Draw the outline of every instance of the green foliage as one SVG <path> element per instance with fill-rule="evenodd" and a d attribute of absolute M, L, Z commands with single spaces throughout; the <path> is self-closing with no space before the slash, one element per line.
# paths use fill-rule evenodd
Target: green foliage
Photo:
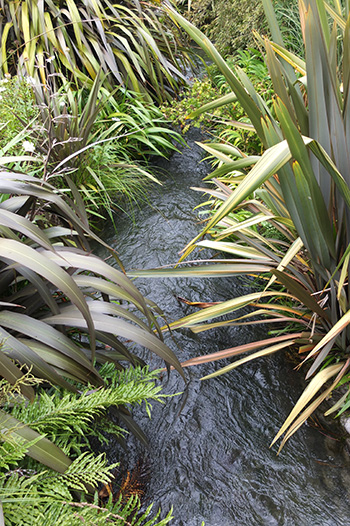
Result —
<path fill-rule="evenodd" d="M 92 525 L 109 523 L 119 525 L 152 525 L 165 526 L 171 518 L 171 511 L 164 520 L 157 521 L 158 514 L 152 518 L 150 505 L 143 514 L 139 514 L 140 504 L 136 496 L 127 503 L 122 502 L 122 496 L 115 502 L 111 499 L 102 505 L 95 490 L 102 484 L 108 484 L 113 478 L 113 471 L 117 464 L 108 466 L 104 455 L 85 451 L 88 444 L 86 438 L 94 433 L 93 418 L 98 416 L 98 421 L 107 408 L 116 403 L 139 403 L 150 400 L 161 400 L 160 388 L 155 386 L 157 371 L 150 372 L 146 369 L 137 368 L 133 371 L 116 372 L 113 364 L 105 364 L 101 371 L 108 385 L 96 391 L 86 389 L 74 395 L 63 390 L 54 390 L 51 397 L 41 388 L 34 403 L 29 405 L 19 400 L 18 395 L 19 382 L 17 386 L 10 386 L 6 381 L 1 381 L 0 392 L 2 400 L 7 402 L 7 410 L 47 435 L 58 445 L 70 440 L 69 452 L 74 454 L 75 458 L 63 473 L 58 473 L 32 462 L 29 469 L 25 458 L 26 452 L 33 446 L 33 442 L 19 442 L 14 440 L 10 429 L 2 430 L 1 458 L 0 471 L 0 497 L 5 523 L 13 525 L 49 525 L 56 524 L 68 526 L 82 523 Z M 22 381 L 34 385 L 41 382 L 28 373 Z"/>
<path fill-rule="evenodd" d="M 3 84 L 3 97 L 0 101 L 0 113 L 5 121 L 8 115 L 14 125 L 7 127 L 4 140 L 0 140 L 0 162 L 5 163 L 11 168 L 46 179 L 50 176 L 50 183 L 69 192 L 66 178 L 62 176 L 62 172 L 72 180 L 80 192 L 89 214 L 99 215 L 105 211 L 113 221 L 113 209 L 123 206 L 124 201 L 138 201 L 145 198 L 148 182 L 158 182 L 147 169 L 147 161 L 151 155 L 164 155 L 175 148 L 171 139 L 179 140 L 179 135 L 167 128 L 167 123 L 159 109 L 152 103 L 148 102 L 139 94 L 120 89 L 112 96 L 102 88 L 102 80 L 97 77 L 91 91 L 82 88 L 74 93 L 68 85 L 57 93 L 37 85 L 31 85 L 16 78 Z M 18 113 L 9 107 L 13 89 L 18 83 L 24 94 L 19 100 L 18 106 L 24 105 L 22 98 L 31 95 L 32 114 Z M 56 169 L 59 164 L 61 169 Z"/>
<path fill-rule="evenodd" d="M 241 149 L 250 154 L 261 152 L 261 141 L 254 131 L 249 130 L 250 123 L 242 106 L 237 99 L 233 104 L 210 108 L 210 104 L 220 97 L 230 92 L 230 87 L 225 78 L 216 65 L 214 64 L 207 68 L 209 76 L 202 79 L 195 79 L 192 85 L 182 91 L 180 100 L 164 104 L 162 108 L 167 118 L 172 120 L 175 125 L 179 125 L 184 133 L 192 126 L 197 127 L 201 126 L 208 131 L 215 134 L 217 138 L 224 143 Z M 250 79 L 255 88 L 268 105 L 272 104 L 271 98 L 273 93 L 271 81 L 267 67 L 260 52 L 252 48 L 244 50 L 238 50 L 235 56 L 227 57 L 227 63 L 232 67 L 239 67 Z M 203 112 L 207 104 L 209 109 Z"/>
<path fill-rule="evenodd" d="M 273 88 L 268 68 L 264 60 L 262 53 L 257 49 L 250 47 L 246 49 L 238 49 L 234 55 L 226 57 L 226 62 L 231 69 L 240 68 L 249 78 L 255 89 L 267 104 L 272 105 Z M 208 67 L 209 74 L 216 86 L 218 86 L 222 94 L 231 92 L 231 88 L 226 79 L 216 64 L 214 63 Z M 242 112 L 244 111 L 242 107 Z"/>
<path fill-rule="evenodd" d="M 5 493 L 3 508 L 7 524 L 14 526 L 50 526 L 54 524 L 58 526 L 80 526 L 84 524 L 88 526 L 104 526 L 110 524 L 117 526 L 165 526 L 173 519 L 171 510 L 163 520 L 159 518 L 160 512 L 153 514 L 151 504 L 144 512 L 140 511 L 141 506 L 136 496 L 126 504 L 118 503 L 99 504 L 97 498 L 92 502 L 75 502 L 70 491 L 65 488 L 65 482 L 60 485 L 58 480 L 54 487 L 40 486 L 40 479 L 37 481 L 30 478 L 26 484 L 21 484 L 17 481 L 12 481 L 6 490 L 15 493 L 19 498 L 14 501 L 7 498 Z M 43 498 L 43 491 L 47 491 L 47 498 Z"/>
<path fill-rule="evenodd" d="M 63 450 L 65 454 L 69 455 L 73 452 L 80 454 L 87 445 L 89 435 L 94 434 L 103 440 L 101 425 L 92 429 L 92 423 L 95 418 L 99 420 L 109 407 L 121 405 L 125 406 L 145 403 L 146 410 L 150 417 L 151 405 L 150 400 L 163 402 L 165 396 L 160 394 L 161 386 L 155 384 L 157 379 L 158 371 L 149 372 L 147 368 L 142 369 L 138 368 L 123 372 L 116 370 L 114 364 L 106 363 L 99 371 L 106 384 L 103 388 L 92 389 L 91 386 L 81 389 L 79 395 L 61 389 L 53 388 L 51 394 L 44 390 L 38 392 L 32 404 L 16 404 L 12 410 L 9 404 L 5 408 L 10 414 L 39 433 L 44 434 Z M 112 428 L 115 435 L 120 435 L 125 431 L 116 425 Z"/>
<path fill-rule="evenodd" d="M 0 82 L 0 150 L 7 146 L 10 141 L 23 130 L 23 126 L 27 126 L 38 114 L 38 110 L 35 104 L 35 97 L 31 85 L 25 79 L 21 79 L 17 77 L 11 78 L 4 77 Z"/>
<path fill-rule="evenodd" d="M 4 377 L 12 384 L 23 374 L 11 360 L 31 368 L 34 374 L 62 387 L 68 387 L 65 377 L 84 383 L 102 384 L 103 380 L 93 364 L 96 357 L 103 362 L 108 358 L 118 364 L 121 359 L 136 364 L 139 360 L 127 347 L 126 340 L 137 343 L 153 351 L 181 371 L 178 361 L 168 347 L 162 342 L 155 313 L 160 314 L 154 303 L 150 308 L 145 299 L 123 273 L 91 253 L 89 239 L 107 248 L 116 262 L 120 263 L 113 249 L 109 247 L 90 230 L 85 208 L 71 180 L 68 184 L 75 198 L 75 202 L 42 180 L 22 174 L 1 171 L 0 192 L 12 195 L 0 205 L 0 255 L 1 267 L 0 294 L 3 305 L 0 315 L 0 336 L 3 341 L 0 358 Z M 32 391 L 28 388 L 25 394 L 32 399 Z M 89 338 L 81 340 L 81 334 L 87 334 Z M 96 341 L 101 342 L 96 350 Z"/>
<path fill-rule="evenodd" d="M 199 332 L 221 324 L 211 320 L 250 304 L 254 309 L 253 314 L 237 317 L 222 324 L 256 323 L 262 320 L 287 327 L 286 334 L 264 341 L 221 352 L 209 358 L 213 360 L 255 350 L 251 354 L 204 378 L 223 374 L 248 361 L 296 345 L 304 356 L 303 363 L 311 364 L 306 376 L 309 383 L 272 443 L 284 435 L 280 449 L 313 412 L 348 375 L 350 365 L 349 346 L 350 330 L 349 275 L 350 247 L 349 215 L 350 211 L 350 190 L 348 140 L 350 78 L 347 71 L 349 63 L 350 21 L 349 4 L 342 8 L 338 2 L 334 8 L 325 1 L 308 0 L 300 3 L 301 23 L 305 44 L 305 61 L 285 48 L 270 0 L 263 0 L 274 41 L 264 40 L 266 59 L 275 93 L 273 111 L 256 90 L 248 77 L 239 68 L 231 69 L 212 44 L 199 30 L 169 8 L 171 14 L 216 64 L 245 111 L 260 138 L 265 150 L 262 156 L 247 156 L 220 143 L 202 146 L 219 160 L 218 168 L 207 178 L 216 180 L 217 190 L 205 190 L 220 203 L 201 233 L 185 247 L 183 258 L 196 246 L 225 251 L 236 258 L 228 262 L 226 273 L 220 263 L 216 275 L 247 274 L 265 278 L 266 287 L 259 292 L 232 299 L 188 316 L 171 325 L 175 328 L 185 326 Z M 271 223 L 288 241 L 265 237 L 260 234 L 260 226 L 266 222 Z M 243 208 L 251 213 L 247 220 L 238 221 L 235 212 Z M 215 239 L 202 240 L 205 233 L 210 233 Z M 336 22 L 330 29 L 328 19 L 330 15 Z M 222 106 L 223 101 L 219 100 L 211 108 Z M 345 51 L 338 57 L 339 47 Z M 201 362 L 195 358 L 190 365 Z"/>
<path fill-rule="evenodd" d="M 274 3 L 274 7 L 279 28 L 280 28 L 286 48 L 295 53 L 302 56 L 304 55 L 304 46 L 301 28 L 299 22 L 299 13 L 298 0 L 276 0 Z"/>
<path fill-rule="evenodd" d="M 219 51 L 224 54 L 231 54 L 239 48 L 245 48 L 254 45 L 253 30 L 261 31 L 266 28 L 266 23 L 263 8 L 260 0 L 192 0 L 189 15 L 190 20 L 203 31 L 214 41 Z"/>
<path fill-rule="evenodd" d="M 107 0 L 97 0 L 92 2 L 72 1 L 67 3 L 48 0 L 40 2 L 33 0 L 22 0 L 16 3 L 1 0 L 0 34 L 2 35 L 2 53 L 0 59 L 0 72 L 21 75 L 28 75 L 45 84 L 50 74 L 59 87 L 65 81 L 73 82 L 78 86 L 91 85 L 101 69 L 105 75 L 104 86 L 111 92 L 115 85 L 123 85 L 156 100 L 161 101 L 171 97 L 183 80 L 178 64 L 177 50 L 182 48 L 181 40 L 176 26 L 170 24 L 168 18 L 160 11 L 158 2 L 145 4 L 136 0 L 125 0 L 117 5 Z"/>
<path fill-rule="evenodd" d="M 190 87 L 183 90 L 181 94 L 181 99 L 170 102 L 164 103 L 162 107 L 165 117 L 173 122 L 175 126 L 180 126 L 183 133 L 186 133 L 191 126 L 198 127 L 202 126 L 207 129 L 212 130 L 215 126 L 216 119 L 232 118 L 232 114 L 228 109 L 218 110 L 210 114 L 202 114 L 196 118 L 189 120 L 188 115 L 205 104 L 214 100 L 220 95 L 220 91 L 208 77 L 207 77 L 203 79 L 195 79 Z"/>

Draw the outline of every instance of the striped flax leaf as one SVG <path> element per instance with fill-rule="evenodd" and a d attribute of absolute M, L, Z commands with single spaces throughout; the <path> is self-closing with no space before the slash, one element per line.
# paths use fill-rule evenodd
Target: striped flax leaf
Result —
<path fill-rule="evenodd" d="M 49 268 L 46 258 L 37 251 L 21 243 L 11 240 L 0 239 L 0 258 L 3 260 L 11 260 L 25 265 L 32 270 L 45 278 L 56 286 L 66 294 L 82 313 L 87 323 L 91 340 L 90 341 L 92 356 L 92 362 L 95 348 L 94 324 L 82 293 L 69 275 L 56 264 L 52 262 Z"/>
<path fill-rule="evenodd" d="M 304 408 L 315 395 L 324 384 L 331 378 L 337 374 L 341 370 L 344 363 L 341 363 L 330 366 L 325 369 L 321 371 L 313 378 L 304 391 L 295 405 L 293 409 L 288 417 L 276 435 L 274 439 L 271 444 L 271 446 L 277 441 L 293 422 L 297 416 Z"/>
<path fill-rule="evenodd" d="M 290 339 L 285 342 L 277 343 L 276 344 L 256 352 L 252 354 L 234 362 L 227 366 L 222 368 L 215 372 L 205 376 L 200 379 L 204 380 L 216 377 L 231 371 L 237 367 L 252 360 L 265 356 L 267 356 L 285 348 L 289 347 L 295 343 L 296 340 Z"/>
<path fill-rule="evenodd" d="M 274 344 L 290 340 L 292 336 L 295 340 L 302 337 L 304 333 L 297 333 L 293 335 L 286 335 L 253 342 L 214 353 L 190 359 L 182 363 L 182 367 L 185 367 L 208 363 L 222 359 L 227 359 L 245 352 L 253 351 L 262 347 L 267 347 L 271 344 Z"/>
<path fill-rule="evenodd" d="M 154 334 L 147 332 L 136 326 L 128 323 L 123 320 L 100 313 L 98 315 L 95 312 L 94 319 L 96 330 L 109 333 L 113 335 L 117 334 L 122 337 L 135 342 L 147 348 L 162 358 L 167 363 L 173 366 L 184 378 L 184 374 L 179 361 L 169 348 L 158 338 Z M 78 327 L 83 329 L 87 328 L 86 322 L 78 309 L 72 309 L 68 315 L 62 314 L 45 318 L 45 322 L 51 325 L 58 325 L 63 324 L 69 326 Z"/>

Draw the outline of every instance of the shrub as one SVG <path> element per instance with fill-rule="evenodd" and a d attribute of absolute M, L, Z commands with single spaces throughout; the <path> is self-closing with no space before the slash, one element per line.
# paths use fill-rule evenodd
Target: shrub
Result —
<path fill-rule="evenodd" d="M 189 15 L 191 20 L 195 25 L 203 30 L 215 43 L 218 49 L 225 55 L 230 54 L 240 48 L 245 48 L 254 45 L 253 29 L 260 31 L 267 26 L 266 25 L 263 8 L 260 0 L 245 1 L 233 0 L 192 0 L 191 7 Z"/>
<path fill-rule="evenodd" d="M 179 368 L 177 358 L 154 332 L 160 334 L 156 316 L 159 312 L 155 305 L 148 306 L 145 299 L 123 273 L 91 253 L 89 239 L 107 247 L 116 262 L 120 262 L 114 250 L 109 247 L 90 230 L 84 204 L 79 198 L 79 194 L 71 181 L 67 183 L 75 199 L 75 203 L 45 181 L 23 174 L 2 171 L 0 175 L 0 193 L 12 196 L 0 203 L 0 223 L 1 227 L 0 244 L 1 280 L 0 285 L 2 308 L 0 315 L 0 337 L 4 342 L 0 355 L 3 376 L 11 383 L 22 376 L 18 363 L 32 368 L 34 374 L 62 387 L 69 388 L 66 378 L 102 385 L 103 381 L 94 364 L 95 358 L 103 362 L 108 358 L 119 367 L 120 360 L 135 364 L 140 361 L 127 347 L 127 340 L 146 346 Z M 25 394 L 32 399 L 32 390 L 28 389 Z M 133 312 L 126 308 L 127 303 Z"/>
<path fill-rule="evenodd" d="M 236 98 L 231 105 L 224 104 L 218 107 L 216 103 L 218 97 L 226 95 L 230 96 L 230 87 L 225 78 L 214 63 L 207 68 L 208 76 L 203 79 L 195 79 L 191 87 L 182 89 L 181 100 L 163 104 L 162 109 L 167 119 L 171 119 L 175 125 L 180 125 L 183 134 L 192 126 L 201 127 L 215 134 L 220 141 L 228 145 L 232 145 L 251 154 L 261 152 L 261 143 L 250 123 L 242 106 Z M 227 63 L 232 67 L 240 67 L 250 78 L 254 86 L 267 104 L 271 105 L 272 85 L 268 70 L 259 51 L 252 48 L 245 50 L 238 50 L 235 57 L 227 57 Z"/>

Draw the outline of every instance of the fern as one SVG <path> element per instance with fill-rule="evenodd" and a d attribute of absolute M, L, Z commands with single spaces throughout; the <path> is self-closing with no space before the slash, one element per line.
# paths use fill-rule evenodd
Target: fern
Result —
<path fill-rule="evenodd" d="M 2 438 L 7 440 L 3 443 L 0 443 L 0 470 L 10 470 L 10 466 L 17 466 L 19 462 L 25 458 L 28 448 L 36 443 L 39 439 L 34 440 L 28 443 L 24 444 L 14 440 L 2 432 Z"/>
<path fill-rule="evenodd" d="M 138 368 L 120 372 L 115 370 L 114 365 L 105 364 L 100 371 L 105 380 L 107 386 L 99 389 L 84 388 L 79 394 L 55 388 L 49 393 L 40 387 L 33 403 L 25 404 L 20 393 L 21 380 L 30 386 L 39 385 L 36 379 L 29 373 L 12 386 L 0 379 L 0 402 L 6 411 L 38 432 L 45 435 L 68 453 L 75 452 L 78 456 L 64 473 L 55 472 L 34 461 L 29 464 L 26 460 L 26 450 L 40 438 L 25 444 L 12 439 L 10 430 L 2 429 L 0 437 L 4 441 L 0 445 L 0 524 L 3 513 L 6 526 L 70 526 L 115 524 L 119 526 L 165 526 L 172 518 L 171 512 L 163 519 L 159 519 L 159 513 L 152 517 L 151 506 L 140 516 L 140 500 L 134 496 L 126 505 L 121 498 L 116 503 L 111 501 L 101 506 L 96 491 L 92 503 L 89 499 L 100 484 L 108 485 L 113 477 L 112 472 L 118 464 L 108 465 L 105 455 L 98 455 L 85 451 L 88 436 L 97 432 L 93 430 L 97 416 L 100 423 L 108 408 L 114 405 L 129 405 L 146 403 L 146 409 L 149 414 L 151 406 L 149 400 L 164 401 L 164 395 L 160 394 L 161 387 L 156 385 L 158 378 L 158 371 L 149 372 L 147 368 Z M 113 430 L 122 434 L 122 429 L 112 424 Z M 35 470 L 27 469 L 30 464 Z M 81 499 L 77 501 L 77 491 Z"/>
<path fill-rule="evenodd" d="M 96 456 L 92 453 L 84 453 L 73 462 L 65 473 L 59 477 L 63 478 L 69 486 L 78 490 L 86 491 L 86 483 L 96 488 L 100 483 L 107 484 L 113 479 L 112 471 L 120 464 L 113 464 L 106 467 L 106 461 L 105 454 L 101 454 Z"/>
<path fill-rule="evenodd" d="M 152 506 L 149 506 L 143 514 L 139 517 L 140 503 L 137 497 L 130 499 L 127 504 L 123 504 L 120 499 L 116 504 L 111 501 L 104 505 L 99 505 L 97 493 L 93 502 L 81 501 L 76 501 L 70 490 L 76 486 L 76 477 L 72 484 L 65 474 L 55 478 L 45 471 L 27 478 L 17 474 L 1 478 L 0 497 L 7 526 L 62 526 L 103 525 L 110 524 L 130 526 L 165 526 L 172 518 L 171 510 L 164 519 L 158 521 L 159 511 L 155 516 L 151 517 Z M 92 466 L 85 458 L 86 463 L 85 467 Z M 80 470 L 80 459 L 76 466 Z"/>
<path fill-rule="evenodd" d="M 6 410 L 19 420 L 38 432 L 43 433 L 68 455 L 73 451 L 79 455 L 88 445 L 88 436 L 93 434 L 103 440 L 103 436 L 99 433 L 98 428 L 94 430 L 92 423 L 98 416 L 99 420 L 109 407 L 122 405 L 126 406 L 145 403 L 145 409 L 150 417 L 152 406 L 149 400 L 163 402 L 165 395 L 160 394 L 161 386 L 156 385 L 158 371 L 149 372 L 147 367 L 132 369 L 124 372 L 116 371 L 114 364 L 107 364 L 100 370 L 108 387 L 93 389 L 89 387 L 83 389 L 80 395 L 61 389 L 55 388 L 51 395 L 42 389 L 40 389 L 33 404 L 17 403 L 12 409 L 9 404 L 5 406 Z M 126 431 L 114 424 L 108 429 L 118 435 L 122 435 Z"/>
<path fill-rule="evenodd" d="M 137 516 L 140 506 L 138 499 L 134 497 L 128 504 L 123 506 L 119 503 L 104 507 L 100 506 L 96 503 L 93 504 L 85 502 L 78 503 L 72 502 L 61 505 L 54 505 L 48 506 L 39 521 L 35 521 L 32 525 L 39 526 L 51 526 L 54 524 L 58 526 L 80 526 L 84 525 L 95 526 L 104 526 L 107 524 L 111 524 L 119 526 L 166 526 L 172 518 L 171 510 L 164 519 L 159 520 L 159 513 L 154 517 L 150 517 L 152 510 L 151 505 L 141 516 Z"/>

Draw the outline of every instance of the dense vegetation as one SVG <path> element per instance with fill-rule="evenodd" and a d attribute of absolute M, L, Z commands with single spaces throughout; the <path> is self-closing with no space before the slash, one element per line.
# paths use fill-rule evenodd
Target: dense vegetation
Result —
<path fill-rule="evenodd" d="M 188 20 L 201 30 L 214 42 L 216 47 L 223 56 L 235 55 L 237 51 L 251 47 L 256 47 L 258 43 L 255 32 L 266 35 L 270 33 L 261 0 L 244 1 L 234 0 L 180 0 L 179 5 Z M 302 37 L 298 21 L 299 16 L 298 7 L 298 0 L 273 0 L 273 6 L 279 27 L 284 37 L 285 46 L 299 53 L 302 48 Z"/>
<path fill-rule="evenodd" d="M 262 5 L 260 0 L 253 0 L 249 2 L 244 2 L 237 0 L 191 0 L 188 12 L 188 17 L 193 23 L 197 27 L 203 30 L 210 38 L 214 40 L 217 47 L 223 54 L 231 54 L 238 49 L 251 46 L 254 42 L 253 29 L 260 31 L 267 26 Z M 184 4 L 188 6 L 187 0 Z"/>
<path fill-rule="evenodd" d="M 220 317 L 250 304 L 252 313 L 232 317 L 225 325 L 266 323 L 272 330 L 271 339 L 188 361 L 187 366 L 254 351 L 206 378 L 226 373 L 247 361 L 293 347 L 310 366 L 306 374 L 309 384 L 274 440 L 285 442 L 335 389 L 343 388 L 329 413 L 341 413 L 349 408 L 350 359 L 349 354 L 350 291 L 348 280 L 350 258 L 349 81 L 350 7 L 316 0 L 300 1 L 300 28 L 295 2 L 264 0 L 258 10 L 255 2 L 178 2 L 226 54 L 235 50 L 235 56 L 223 58 L 211 41 L 168 2 L 128 0 L 115 6 L 107 0 L 66 2 L 22 0 L 16 3 L 1 1 L 0 164 L 4 168 L 0 175 L 0 327 L 1 405 L 0 524 L 27 524 L 21 503 L 29 503 L 31 524 L 167 524 L 171 518 L 150 518 L 151 509 L 140 515 L 137 495 L 127 502 L 121 493 L 110 491 L 114 469 L 103 456 L 91 452 L 87 435 L 105 439 L 94 419 L 112 411 L 119 424 L 107 423 L 108 431 L 122 434 L 120 422 L 144 439 L 128 408 L 134 404 L 161 399 L 156 372 L 150 372 L 138 356 L 137 346 L 146 347 L 184 376 L 179 360 L 163 341 L 159 307 L 142 296 L 126 274 L 116 252 L 98 237 L 93 220 L 107 217 L 127 199 L 142 200 L 148 181 L 157 182 L 147 168 L 148 157 L 171 151 L 182 137 L 167 127 L 168 118 L 186 130 L 190 125 L 207 126 L 215 136 L 214 143 L 201 145 L 213 159 L 214 171 L 207 178 L 211 186 L 206 188 L 209 219 L 201 233 L 184 248 L 183 260 L 197 245 L 230 255 L 225 263 L 160 271 L 162 275 L 250 275 L 261 284 L 261 290 L 217 304 L 173 322 L 171 328 L 189 327 L 197 333 L 221 324 Z M 204 81 L 195 81 L 180 100 L 170 102 L 183 83 L 180 63 L 188 61 L 179 26 L 208 54 L 213 63 Z M 91 245 L 102 245 L 110 252 L 112 264 L 92 254 Z M 159 276 L 158 271 L 144 271 L 142 275 Z M 260 31 L 251 38 L 252 27 Z"/>
<path fill-rule="evenodd" d="M 301 367 L 311 363 L 306 374 L 309 384 L 272 443 L 284 435 L 280 448 L 334 390 L 341 389 L 328 413 L 342 414 L 350 406 L 349 391 L 343 387 L 349 383 L 349 290 L 348 279 L 349 257 L 349 213 L 348 146 L 347 139 L 349 78 L 348 73 L 349 9 L 311 0 L 300 4 L 300 23 L 305 45 L 297 56 L 285 44 L 270 0 L 263 1 L 273 39 L 260 38 L 272 83 L 267 99 L 242 68 L 223 59 L 209 39 L 193 25 L 169 7 L 168 11 L 206 53 L 220 71 L 232 91 L 192 112 L 187 117 L 196 119 L 200 115 L 239 102 L 262 145 L 262 154 L 257 148 L 251 154 L 224 140 L 201 146 L 215 158 L 216 170 L 206 178 L 214 184 L 214 189 L 202 188 L 209 196 L 206 206 L 211 203 L 210 217 L 204 229 L 184 249 L 182 259 L 191 253 L 195 246 L 209 248 L 227 253 L 227 263 L 158 272 L 163 276 L 249 275 L 263 284 L 260 291 L 228 300 L 173 322 L 172 328 L 189 327 L 196 333 L 220 326 L 263 323 L 276 326 L 269 339 L 193 359 L 183 364 L 187 366 L 255 351 L 206 377 L 210 378 L 230 371 L 247 361 L 293 347 L 297 349 Z M 252 313 L 223 321 L 214 320 L 248 305 L 252 306 Z M 157 276 L 152 270 L 141 275 Z"/>
<path fill-rule="evenodd" d="M 1 16 L 2 52 L 0 58 L 0 68 L 3 74 L 26 74 L 46 84 L 48 74 L 53 76 L 57 88 L 67 81 L 72 82 L 77 86 L 91 85 L 100 70 L 105 74 L 104 85 L 107 90 L 112 91 L 115 85 L 123 85 L 137 92 L 144 93 L 148 99 L 153 98 L 163 100 L 172 96 L 184 79 L 177 63 L 185 60 L 186 52 L 182 47 L 176 27 L 170 21 L 168 17 L 160 16 L 157 3 L 144 3 L 137 0 L 124 0 L 118 4 L 114 4 L 108 0 L 98 0 L 83 2 L 78 0 L 66 2 L 47 0 L 40 2 L 33 0 L 21 0 L 17 3 L 0 0 Z"/>
<path fill-rule="evenodd" d="M 147 162 L 151 155 L 163 155 L 175 148 L 172 139 L 180 140 L 176 133 L 169 129 L 162 113 L 154 103 L 145 101 L 142 95 L 120 87 L 113 96 L 105 92 L 100 74 L 95 80 L 90 91 L 85 87 L 73 91 L 67 84 L 56 93 L 49 77 L 45 87 L 28 77 L 4 78 L 1 82 L 0 118 L 3 126 L 3 132 L 0 138 L 0 153 L 3 164 L 18 171 L 49 180 L 53 186 L 68 190 L 63 173 L 69 177 L 77 188 L 89 214 L 99 217 L 108 214 L 113 221 L 113 210 L 123 207 L 125 201 L 139 201 L 145 198 L 147 183 L 159 181 L 147 170 Z"/>
<path fill-rule="evenodd" d="M 53 387 L 49 390 L 40 386 L 41 381 L 27 372 L 19 381 L 12 385 L 3 380 L 0 384 L 2 436 L 0 470 L 1 520 L 12 525 L 50 525 L 71 526 L 83 524 L 151 525 L 164 526 L 171 518 L 171 512 L 161 521 L 151 517 L 151 507 L 139 514 L 140 505 L 136 488 L 131 499 L 112 486 L 118 464 L 108 464 L 104 454 L 96 455 L 90 449 L 89 438 L 95 436 L 105 441 L 105 430 L 117 436 L 123 436 L 124 430 L 107 418 L 106 410 L 120 404 L 139 404 L 145 401 L 147 411 L 150 412 L 150 400 L 162 402 L 161 387 L 155 385 L 157 370 L 151 373 L 146 369 L 138 368 L 120 372 L 110 363 L 103 366 L 99 371 L 106 384 L 100 390 L 82 386 L 79 396 L 66 390 Z M 37 387 L 37 395 L 29 406 L 20 394 L 24 387 Z M 99 486 L 102 490 L 93 496 L 93 489 Z M 26 454 L 31 457 L 31 462 L 25 460 Z M 44 470 L 41 461 L 48 466 Z M 139 497 L 143 493 L 139 487 Z"/>

